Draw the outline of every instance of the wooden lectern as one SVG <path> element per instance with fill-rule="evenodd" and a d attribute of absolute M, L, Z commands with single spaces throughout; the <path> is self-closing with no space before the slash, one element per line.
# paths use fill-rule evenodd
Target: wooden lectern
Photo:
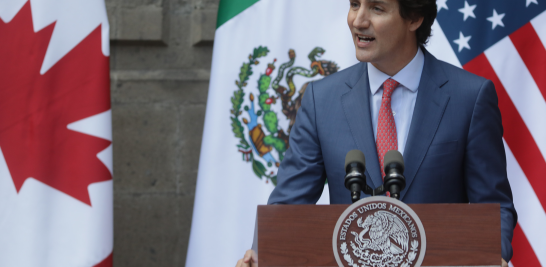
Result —
<path fill-rule="evenodd" d="M 424 260 L 421 266 L 500 266 L 501 258 L 500 204 L 409 204 L 419 217 L 425 229 L 427 246 Z M 321 266 L 338 267 L 333 254 L 332 243 L 333 232 L 338 218 L 349 205 L 271 205 L 258 207 L 258 239 L 259 267 L 286 266 Z"/>

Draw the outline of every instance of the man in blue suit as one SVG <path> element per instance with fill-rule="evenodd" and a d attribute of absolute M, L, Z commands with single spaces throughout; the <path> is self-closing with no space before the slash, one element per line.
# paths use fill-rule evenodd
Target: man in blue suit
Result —
<path fill-rule="evenodd" d="M 357 58 L 361 63 L 311 84 L 307 88 L 290 135 L 290 146 L 278 171 L 278 183 L 267 204 L 314 204 L 320 197 L 327 177 L 331 204 L 351 204 L 350 192 L 344 186 L 344 161 L 347 151 L 360 149 L 366 157 L 366 183 L 375 188 L 382 184 L 381 160 L 387 147 L 382 144 L 386 115 L 395 125 L 390 126 L 396 132 L 387 139 L 404 155 L 406 187 L 401 193 L 400 200 L 406 203 L 501 203 L 502 265 L 506 266 L 512 255 L 511 241 L 517 217 L 507 176 L 501 117 L 493 82 L 436 59 L 422 46 L 428 39 L 436 14 L 436 0 L 350 0 L 348 22 L 355 45 Z M 256 266 L 250 249 L 236 266 Z"/>

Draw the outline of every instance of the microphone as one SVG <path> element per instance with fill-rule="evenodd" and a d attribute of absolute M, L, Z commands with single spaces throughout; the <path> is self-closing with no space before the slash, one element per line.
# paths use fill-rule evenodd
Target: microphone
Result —
<path fill-rule="evenodd" d="M 351 150 L 346 154 L 345 163 L 346 176 L 345 177 L 345 187 L 351 191 L 351 198 L 353 203 L 360 200 L 360 196 L 361 192 L 366 186 L 366 178 L 364 174 L 365 168 L 365 157 L 363 153 L 359 150 Z"/>
<path fill-rule="evenodd" d="M 400 192 L 405 188 L 406 184 L 405 177 L 403 176 L 404 168 L 404 162 L 403 157 L 399 151 L 395 150 L 390 150 L 385 154 L 384 159 L 384 171 L 386 175 L 384 179 L 384 185 L 390 193 L 391 197 L 398 199 L 400 198 Z"/>

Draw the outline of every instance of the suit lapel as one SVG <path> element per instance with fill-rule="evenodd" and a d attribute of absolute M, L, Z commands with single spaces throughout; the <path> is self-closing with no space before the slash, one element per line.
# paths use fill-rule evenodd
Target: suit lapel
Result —
<path fill-rule="evenodd" d="M 369 104 L 371 95 L 367 72 L 367 63 L 360 63 L 362 67 L 356 69 L 355 73 L 346 83 L 347 87 L 341 98 L 343 109 L 356 145 L 364 153 L 366 160 L 366 171 L 373 181 L 374 188 L 382 185 L 382 180 L 376 148 Z"/>
<path fill-rule="evenodd" d="M 424 49 L 425 55 L 425 62 L 418 91 L 417 98 L 410 128 L 404 151 L 404 159 L 406 168 L 404 172 L 406 179 L 406 188 L 400 195 L 402 200 L 414 180 L 417 172 L 435 135 L 450 97 L 441 88 L 448 80 L 442 68 L 439 64 L 438 60 Z"/>

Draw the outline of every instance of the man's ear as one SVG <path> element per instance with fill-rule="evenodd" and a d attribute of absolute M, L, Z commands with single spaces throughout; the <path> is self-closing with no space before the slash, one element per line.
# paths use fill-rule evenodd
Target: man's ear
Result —
<path fill-rule="evenodd" d="M 417 30 L 421 25 L 424 19 L 424 17 L 420 17 L 416 19 L 411 19 L 409 25 L 409 30 L 413 32 Z"/>

